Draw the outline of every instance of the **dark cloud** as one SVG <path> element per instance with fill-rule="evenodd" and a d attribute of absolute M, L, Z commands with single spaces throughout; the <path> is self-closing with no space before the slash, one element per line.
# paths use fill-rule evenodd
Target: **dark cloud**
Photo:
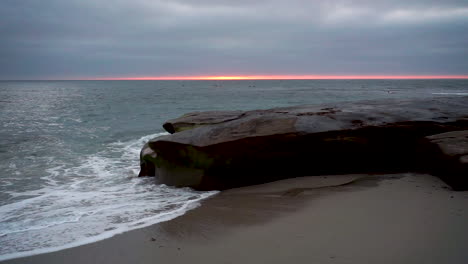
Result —
<path fill-rule="evenodd" d="M 198 75 L 237 74 L 468 74 L 468 3 L 464 1 L 373 1 L 368 0 L 294 1 L 264 0 L 260 1 L 196 0 L 159 1 L 153 0 L 66 0 L 3 0 L 0 9 L 0 79 L 73 78 L 123 76 Z"/>

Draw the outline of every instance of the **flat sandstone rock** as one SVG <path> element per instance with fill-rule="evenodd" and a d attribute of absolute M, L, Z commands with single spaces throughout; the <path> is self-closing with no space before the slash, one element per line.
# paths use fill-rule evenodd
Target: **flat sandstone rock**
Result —
<path fill-rule="evenodd" d="M 144 148 L 141 155 L 141 168 L 140 176 L 155 176 L 159 183 L 177 186 L 186 186 L 202 190 L 225 189 L 269 182 L 277 180 L 309 175 L 370 173 L 387 173 L 413 171 L 443 174 L 447 163 L 437 163 L 440 158 L 449 155 L 443 151 L 443 147 L 428 136 L 455 131 L 468 130 L 468 97 L 430 98 L 427 99 L 366 101 L 307 106 L 301 106 L 249 111 L 219 111 L 191 113 L 165 123 L 163 127 L 173 134 L 156 138 L 150 141 Z M 459 175 L 449 175 L 452 171 L 446 170 L 447 174 L 441 177 L 456 189 L 467 189 L 466 178 Z M 454 176 L 457 180 L 451 181 Z"/>
<path fill-rule="evenodd" d="M 454 131 L 433 135 L 427 137 L 431 143 L 437 146 L 440 151 L 433 154 L 432 159 L 433 168 L 433 173 L 439 176 L 452 186 L 456 190 L 465 190 L 468 188 L 467 183 L 468 179 L 468 130 L 461 130 L 459 131 Z"/>

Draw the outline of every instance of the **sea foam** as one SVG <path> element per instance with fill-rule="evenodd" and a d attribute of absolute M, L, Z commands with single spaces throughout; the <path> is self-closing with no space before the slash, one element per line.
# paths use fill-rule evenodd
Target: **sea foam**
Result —
<path fill-rule="evenodd" d="M 197 206 L 200 201 L 215 194 L 217 192 L 198 192 L 188 188 L 175 188 L 163 185 L 156 185 L 151 178 L 136 178 L 139 168 L 139 152 L 143 144 L 150 139 L 167 133 L 160 133 L 125 142 L 116 142 L 108 144 L 101 152 L 81 158 L 77 164 L 63 164 L 51 166 L 43 178 L 46 182 L 43 188 L 25 192 L 12 192 L 8 194 L 20 200 L 0 207 L 0 260 L 9 259 L 55 251 L 98 241 L 131 230 L 148 226 L 160 222 L 170 220 Z"/>
<path fill-rule="evenodd" d="M 436 95 L 450 95 L 463 96 L 467 96 L 468 94 L 468 93 L 464 92 L 435 92 L 431 94 Z"/>

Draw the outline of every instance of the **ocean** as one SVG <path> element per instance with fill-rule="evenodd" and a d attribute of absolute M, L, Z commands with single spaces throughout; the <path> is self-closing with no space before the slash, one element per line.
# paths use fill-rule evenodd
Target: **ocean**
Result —
<path fill-rule="evenodd" d="M 199 205 L 203 200 L 218 192 L 200 192 L 185 188 L 177 188 L 154 184 L 153 178 L 138 178 L 140 149 L 147 140 L 167 133 L 162 128 L 163 122 L 188 112 L 214 110 L 248 110 L 297 105 L 391 98 L 413 98 L 468 95 L 468 80 L 245 80 L 241 81 L 0 81 L 0 260 L 54 251 L 89 243 L 107 238 L 120 233 L 172 219 Z"/>

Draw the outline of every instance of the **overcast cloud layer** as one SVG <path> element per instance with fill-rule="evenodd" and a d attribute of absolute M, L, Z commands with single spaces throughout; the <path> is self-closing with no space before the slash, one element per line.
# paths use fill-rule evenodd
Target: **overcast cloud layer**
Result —
<path fill-rule="evenodd" d="M 295 74 L 325 74 L 329 75 L 386 74 L 453 75 L 468 74 L 468 1 L 394 0 L 383 1 L 361 0 L 330 0 L 326 1 L 294 0 L 131 0 L 1 0 L 0 7 L 0 79 L 46 79 L 153 76 L 222 75 Z"/>

